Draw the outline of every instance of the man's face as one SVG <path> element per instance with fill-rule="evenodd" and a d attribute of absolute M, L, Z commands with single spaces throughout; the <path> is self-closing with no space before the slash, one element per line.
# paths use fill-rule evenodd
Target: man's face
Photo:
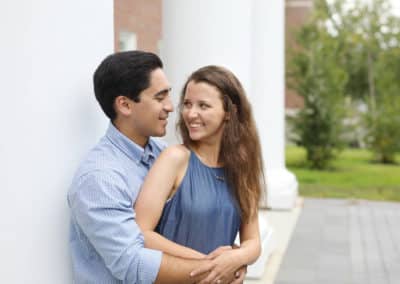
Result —
<path fill-rule="evenodd" d="M 170 111 L 171 113 L 174 108 L 170 96 L 170 85 L 162 69 L 158 68 L 151 72 L 150 77 L 150 83 L 149 87 L 141 92 L 139 96 L 140 100 L 139 102 L 133 102 L 133 110 L 131 114 L 131 122 L 134 127 L 137 134 L 143 137 L 156 136 L 164 136 L 166 132 L 167 119 Z"/>

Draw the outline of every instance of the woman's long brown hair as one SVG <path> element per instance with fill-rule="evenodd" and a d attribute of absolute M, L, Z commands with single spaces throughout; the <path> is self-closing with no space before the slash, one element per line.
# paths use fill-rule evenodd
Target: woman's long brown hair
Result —
<path fill-rule="evenodd" d="M 199 69 L 190 75 L 183 88 L 180 99 L 180 107 L 182 107 L 188 83 L 192 81 L 196 83 L 203 82 L 215 87 L 219 90 L 225 111 L 228 113 L 228 119 L 225 123 L 218 160 L 218 162 L 224 166 L 225 176 L 228 183 L 232 189 L 241 209 L 242 220 L 247 223 L 254 215 L 257 211 L 265 184 L 261 147 L 250 104 L 246 96 L 242 85 L 233 73 L 223 67 L 210 65 Z M 184 144 L 188 147 L 193 146 L 195 142 L 190 139 L 188 130 L 183 119 L 182 114 L 180 114 L 177 126 L 182 138 Z"/>

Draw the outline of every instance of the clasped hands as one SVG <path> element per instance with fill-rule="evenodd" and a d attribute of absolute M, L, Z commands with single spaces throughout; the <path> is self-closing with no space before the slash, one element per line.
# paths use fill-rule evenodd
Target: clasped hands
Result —
<path fill-rule="evenodd" d="M 243 283 L 244 278 L 247 271 L 247 266 L 242 264 L 240 261 L 240 253 L 238 248 L 236 245 L 234 248 L 230 246 L 221 246 L 206 256 L 205 259 L 209 261 L 193 271 L 189 274 L 193 277 L 200 275 L 204 273 L 209 273 L 197 284 L 208 284 L 212 283 L 225 284 L 225 283 L 236 284 Z"/>

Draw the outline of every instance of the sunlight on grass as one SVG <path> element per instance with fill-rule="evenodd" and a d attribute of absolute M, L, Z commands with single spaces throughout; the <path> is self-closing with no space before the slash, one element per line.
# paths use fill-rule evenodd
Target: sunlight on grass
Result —
<path fill-rule="evenodd" d="M 348 149 L 340 153 L 338 157 L 332 164 L 331 169 L 322 171 L 307 169 L 305 161 L 306 153 L 304 149 L 299 147 L 288 147 L 286 150 L 286 165 L 297 177 L 299 184 L 300 194 L 304 196 L 342 198 L 354 198 L 378 200 L 385 200 L 400 201 L 400 155 L 397 155 L 398 164 L 394 165 L 384 165 L 373 162 L 373 156 L 368 150 Z"/>

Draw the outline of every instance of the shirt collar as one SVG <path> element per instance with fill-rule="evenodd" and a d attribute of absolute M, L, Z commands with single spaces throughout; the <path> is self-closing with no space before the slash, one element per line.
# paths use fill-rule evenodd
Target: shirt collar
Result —
<path fill-rule="evenodd" d="M 134 142 L 122 133 L 110 122 L 108 129 L 106 133 L 106 137 L 118 148 L 137 164 L 142 163 L 149 167 L 151 166 L 155 159 L 155 156 L 153 152 L 154 147 L 153 144 L 154 142 L 151 137 L 148 142 L 144 148 Z"/>

